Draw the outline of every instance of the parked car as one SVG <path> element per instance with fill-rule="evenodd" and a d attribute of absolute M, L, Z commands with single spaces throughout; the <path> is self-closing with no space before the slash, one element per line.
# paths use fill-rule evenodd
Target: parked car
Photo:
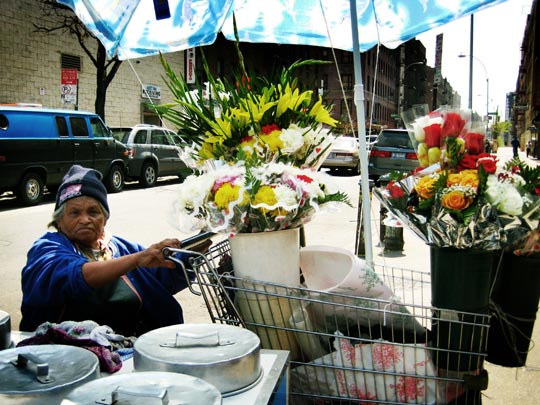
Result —
<path fill-rule="evenodd" d="M 131 180 L 138 180 L 142 187 L 151 187 L 155 185 L 159 177 L 166 176 L 177 176 L 181 178 L 185 177 L 187 168 L 181 157 L 182 151 L 181 145 L 183 140 L 177 134 L 167 128 L 146 124 L 139 124 L 132 127 L 110 127 L 114 137 L 121 140 L 128 148 L 127 178 Z"/>
<path fill-rule="evenodd" d="M 378 183 L 379 177 L 394 171 L 407 173 L 417 168 L 419 164 L 416 153 L 407 130 L 403 129 L 385 129 L 380 132 L 376 142 L 372 146 L 369 156 L 368 170 L 369 178 Z"/>
<path fill-rule="evenodd" d="M 29 106 L 19 107 L 0 106 L 0 194 L 7 191 L 13 192 L 22 203 L 29 206 L 39 204 L 44 197 L 45 187 L 52 193 L 60 185 L 63 177 L 73 164 L 78 164 L 98 170 L 103 176 L 103 181 L 109 192 L 118 192 L 123 189 L 127 159 L 127 148 L 113 138 L 108 128 L 97 114 L 90 112 L 56 109 L 47 109 Z"/>
<path fill-rule="evenodd" d="M 358 145 L 359 143 L 357 138 L 350 136 L 342 136 L 335 139 L 332 149 L 328 156 L 323 163 L 322 167 L 330 168 L 330 170 L 353 170 L 356 174 L 360 174 L 360 168 L 359 149 Z"/>

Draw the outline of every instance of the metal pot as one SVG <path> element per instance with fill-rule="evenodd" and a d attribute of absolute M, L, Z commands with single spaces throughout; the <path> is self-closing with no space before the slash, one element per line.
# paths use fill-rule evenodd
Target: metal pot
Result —
<path fill-rule="evenodd" d="M 4 350 L 11 347 L 11 324 L 10 315 L 6 312 L 0 310 L 0 350 Z"/>
<path fill-rule="evenodd" d="M 85 349 L 78 347 L 62 345 L 32 345 L 0 351 L 0 404 L 32 404 L 59 403 L 72 389 L 99 377 L 99 361 L 96 355 Z"/>
<path fill-rule="evenodd" d="M 160 399 L 162 404 L 168 404 L 196 405 L 200 404 L 217 405 L 222 403 L 222 397 L 217 388 L 203 380 L 184 374 L 165 372 L 134 372 L 136 373 L 119 374 L 92 381 L 75 389 L 62 401 L 60 405 L 93 405 L 100 404 L 105 405 L 109 404 L 120 405 L 125 404 L 134 405 L 138 404 L 143 405 L 150 403 L 157 403 Z"/>
<path fill-rule="evenodd" d="M 215 386 L 225 396 L 230 396 L 251 388 L 262 378 L 262 368 L 260 362 L 260 341 L 257 335 L 246 329 L 233 326 L 217 324 L 181 324 L 162 328 L 146 333 L 138 338 L 134 346 L 134 370 L 139 371 L 166 371 L 186 374 L 200 378 Z"/>

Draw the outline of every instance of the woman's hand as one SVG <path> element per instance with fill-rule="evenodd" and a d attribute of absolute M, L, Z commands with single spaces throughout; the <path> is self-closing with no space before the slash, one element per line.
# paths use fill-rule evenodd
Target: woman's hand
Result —
<path fill-rule="evenodd" d="M 160 267 L 175 268 L 176 264 L 172 261 L 166 259 L 162 252 L 163 248 L 167 247 L 176 248 L 181 248 L 181 241 L 175 238 L 170 238 L 154 244 L 149 247 L 141 252 L 137 253 L 137 267 Z"/>

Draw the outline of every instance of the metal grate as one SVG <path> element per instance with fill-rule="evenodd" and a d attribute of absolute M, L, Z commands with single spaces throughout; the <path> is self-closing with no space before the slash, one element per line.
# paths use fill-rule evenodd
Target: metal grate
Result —
<path fill-rule="evenodd" d="M 81 58 L 78 56 L 66 54 L 61 54 L 61 68 L 64 69 L 76 69 L 81 72 Z"/>

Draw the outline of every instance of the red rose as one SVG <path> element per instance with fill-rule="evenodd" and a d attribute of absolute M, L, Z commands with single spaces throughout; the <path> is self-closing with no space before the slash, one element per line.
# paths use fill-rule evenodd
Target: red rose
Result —
<path fill-rule="evenodd" d="M 458 164 L 458 169 L 459 171 L 469 169 L 476 169 L 477 167 L 477 160 L 479 155 L 473 155 L 466 153 Z"/>
<path fill-rule="evenodd" d="M 440 147 L 441 145 L 441 125 L 439 124 L 433 124 L 424 128 L 426 145 L 428 148 L 435 147 Z"/>
<path fill-rule="evenodd" d="M 467 150 L 470 154 L 476 155 L 484 152 L 484 142 L 485 138 L 484 134 L 472 132 L 468 132 L 465 136 L 465 146 Z"/>
<path fill-rule="evenodd" d="M 477 166 L 479 169 L 481 165 L 485 171 L 490 174 L 494 174 L 496 172 L 497 166 L 497 159 L 490 155 L 486 156 L 482 156 L 478 155 L 479 157 L 477 161 Z M 488 155 L 485 153 L 481 155 Z"/>
<path fill-rule="evenodd" d="M 442 128 L 442 137 L 443 139 L 449 136 L 457 137 L 460 134 L 466 123 L 466 121 L 462 119 L 461 115 L 458 113 L 454 113 L 450 112 L 446 114 Z"/>
<path fill-rule="evenodd" d="M 390 181 L 387 186 L 386 188 L 390 193 L 392 199 L 397 199 L 402 197 L 405 195 L 404 192 L 401 187 L 396 183 L 392 181 Z"/>

